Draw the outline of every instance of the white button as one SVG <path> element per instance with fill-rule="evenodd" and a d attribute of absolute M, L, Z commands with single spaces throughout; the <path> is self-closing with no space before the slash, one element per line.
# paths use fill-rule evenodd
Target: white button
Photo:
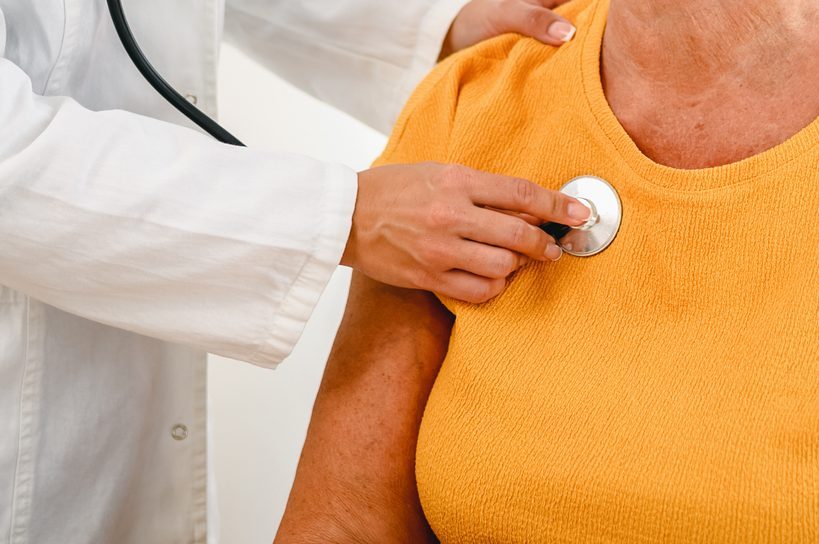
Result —
<path fill-rule="evenodd" d="M 188 436 L 188 428 L 183 424 L 177 424 L 172 427 L 171 431 L 171 435 L 174 440 L 180 441 L 185 440 Z"/>
<path fill-rule="evenodd" d="M 190 94 L 186 94 L 185 96 L 186 100 L 187 100 L 195 106 L 198 102 L 198 98 L 196 95 Z"/>

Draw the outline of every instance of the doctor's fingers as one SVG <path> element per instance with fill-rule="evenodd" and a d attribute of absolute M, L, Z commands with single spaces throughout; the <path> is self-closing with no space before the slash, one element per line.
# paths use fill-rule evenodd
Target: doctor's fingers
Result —
<path fill-rule="evenodd" d="M 495 211 L 501 213 L 515 217 L 519 218 L 532 225 L 537 226 L 542 225 L 542 220 L 528 214 L 522 213 L 513 212 L 496 208 L 490 207 L 484 207 L 484 209 Z"/>
<path fill-rule="evenodd" d="M 574 37 L 576 30 L 573 24 L 550 9 L 566 1 L 532 0 L 507 0 L 508 6 L 504 11 L 505 23 L 508 31 L 514 32 L 531 37 L 550 45 L 559 46 L 569 41 Z"/>
<path fill-rule="evenodd" d="M 464 240 L 458 251 L 453 256 L 453 269 L 460 270 L 488 279 L 502 279 L 507 278 L 532 261 L 527 256 L 508 250 L 480 243 Z"/>
<path fill-rule="evenodd" d="M 472 241 L 487 244 L 515 252 L 536 260 L 557 260 L 562 254 L 553 237 L 549 235 L 539 228 L 526 222 L 523 218 L 506 213 L 488 209 L 478 208 L 469 217 L 465 222 L 462 236 Z M 469 270 L 481 274 L 480 270 Z"/>
<path fill-rule="evenodd" d="M 590 210 L 577 200 L 557 191 L 546 189 L 527 180 L 489 174 L 473 173 L 467 187 L 467 192 L 475 205 L 487 206 L 530 215 L 539 218 L 544 222 L 555 222 L 571 226 L 581 226 L 588 218 Z"/>
<path fill-rule="evenodd" d="M 506 278 L 491 279 L 460 270 L 451 270 L 441 275 L 434 290 L 437 294 L 475 304 L 483 303 L 499 295 L 507 285 Z"/>

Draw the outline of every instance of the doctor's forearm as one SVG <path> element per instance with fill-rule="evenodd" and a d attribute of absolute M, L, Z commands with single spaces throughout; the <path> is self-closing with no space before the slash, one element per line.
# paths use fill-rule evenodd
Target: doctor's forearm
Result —
<path fill-rule="evenodd" d="M 0 124 L 4 131 L 0 154 L 0 283 L 72 314 L 137 333 L 264 365 L 273 365 L 289 353 L 320 294 L 338 264 L 346 242 L 356 191 L 356 175 L 350 170 L 295 156 L 271 154 L 223 146 L 191 130 L 121 111 L 93 112 L 66 98 L 44 98 L 33 93 L 27 76 L 9 61 L 0 59 Z"/>

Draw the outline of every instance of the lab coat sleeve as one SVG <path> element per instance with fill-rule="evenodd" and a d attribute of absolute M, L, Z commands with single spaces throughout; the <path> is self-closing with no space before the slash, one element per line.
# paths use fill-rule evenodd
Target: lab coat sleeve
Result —
<path fill-rule="evenodd" d="M 262 64 L 309 93 L 349 113 L 385 134 L 389 132 L 401 108 L 414 88 L 438 60 L 442 45 L 452 21 L 468 0 L 226 0 L 225 41 L 239 47 Z"/>
<path fill-rule="evenodd" d="M 90 112 L 69 99 L 35 96 L 28 77 L 9 60 L 0 60 L 0 283 L 65 311 L 118 328 L 266 366 L 274 366 L 289 353 L 344 251 L 355 201 L 357 178 L 353 170 L 296 156 L 266 153 L 219 144 L 195 131 L 122 111 Z"/>

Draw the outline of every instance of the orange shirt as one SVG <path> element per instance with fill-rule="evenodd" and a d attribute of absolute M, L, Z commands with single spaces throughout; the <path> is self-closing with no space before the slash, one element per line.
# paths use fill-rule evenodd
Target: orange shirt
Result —
<path fill-rule="evenodd" d="M 678 170 L 654 163 L 639 151 L 609 109 L 601 87 L 598 61 L 608 4 L 605 0 L 576 0 L 562 12 L 580 28 L 576 39 L 558 50 L 518 36 L 505 36 L 460 54 L 435 70 L 416 92 L 398 124 L 380 163 L 454 162 L 489 171 L 523 177 L 555 189 L 577 175 L 590 174 L 608 179 L 618 190 L 624 207 L 623 225 L 613 245 L 598 256 L 531 265 L 517 275 L 505 293 L 490 303 L 476 306 L 444 301 L 457 316 L 449 352 L 426 408 L 417 451 L 417 480 L 424 511 L 442 543 L 508 542 L 736 542 L 819 543 L 819 120 L 773 149 L 734 164 L 699 170 Z"/>

